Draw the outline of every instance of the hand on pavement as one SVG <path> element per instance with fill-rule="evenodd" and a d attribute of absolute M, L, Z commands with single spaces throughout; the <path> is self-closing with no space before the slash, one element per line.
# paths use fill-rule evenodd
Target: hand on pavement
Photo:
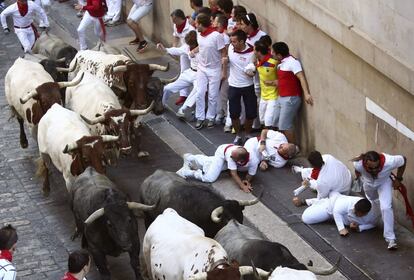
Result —
<path fill-rule="evenodd" d="M 267 162 L 266 161 L 262 161 L 259 166 L 260 170 L 262 171 L 267 170 L 268 166 Z"/>
<path fill-rule="evenodd" d="M 345 227 L 344 229 L 340 230 L 339 233 L 341 236 L 347 236 L 349 232 L 348 231 Z"/>
<path fill-rule="evenodd" d="M 244 180 L 242 181 L 243 185 L 242 187 L 241 187 L 244 192 L 249 193 L 253 190 L 253 187 L 252 187 L 250 182 L 246 180 Z"/>

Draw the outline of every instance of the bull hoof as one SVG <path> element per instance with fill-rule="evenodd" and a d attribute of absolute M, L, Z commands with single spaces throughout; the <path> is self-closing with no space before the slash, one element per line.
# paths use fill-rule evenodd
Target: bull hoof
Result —
<path fill-rule="evenodd" d="M 26 148 L 28 147 L 28 143 L 27 138 L 26 140 L 22 140 L 20 144 L 21 144 L 21 148 L 25 149 Z"/>
<path fill-rule="evenodd" d="M 149 152 L 145 151 L 141 151 L 139 152 L 138 153 L 138 158 L 148 157 L 149 156 Z"/>

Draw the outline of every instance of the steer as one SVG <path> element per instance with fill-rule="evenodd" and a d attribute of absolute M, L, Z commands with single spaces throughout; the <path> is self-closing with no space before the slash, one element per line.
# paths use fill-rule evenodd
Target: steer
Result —
<path fill-rule="evenodd" d="M 28 144 L 27 138 L 24 129 L 23 123 L 26 122 L 30 129 L 32 135 L 36 140 L 37 136 L 37 125 L 43 116 L 54 103 L 62 104 L 61 95 L 59 91 L 61 88 L 74 86 L 80 82 L 82 78 L 76 79 L 71 82 L 54 82 L 52 78 L 43 68 L 39 63 L 34 62 L 20 58 L 18 58 L 10 68 L 7 73 L 5 79 L 5 93 L 7 100 L 12 112 L 12 116 L 17 118 L 20 126 L 20 144 L 22 148 L 27 148 Z"/>
<path fill-rule="evenodd" d="M 78 76 L 85 74 L 81 83 L 74 87 L 68 89 L 66 93 L 66 107 L 80 114 L 84 120 L 89 126 L 92 135 L 100 135 L 107 134 L 119 136 L 119 148 L 117 144 L 115 149 L 110 150 L 115 151 L 117 159 L 120 150 L 123 154 L 128 154 L 131 150 L 130 138 L 132 130 L 131 129 L 133 122 L 137 116 L 145 114 L 151 110 L 151 106 L 145 110 L 132 110 L 122 107 L 117 97 L 109 87 L 100 79 L 87 72 L 79 72 Z M 111 162 L 111 157 L 107 159 Z"/>
<path fill-rule="evenodd" d="M 158 216 L 148 229 L 144 237 L 143 244 L 143 254 L 150 279 L 181 280 L 186 280 L 193 275 L 199 273 L 206 273 L 207 279 L 222 280 L 239 280 L 241 276 L 237 264 L 230 264 L 225 251 L 219 243 L 212 239 L 204 236 L 204 232 L 201 228 L 182 217 L 173 209 L 167 208 L 162 214 Z"/>
<path fill-rule="evenodd" d="M 50 191 L 48 173 L 48 169 L 52 161 L 55 166 L 63 175 L 67 188 L 69 188 L 76 176 L 80 175 L 88 166 L 92 166 L 100 173 L 105 173 L 104 163 L 105 159 L 103 154 L 104 150 L 104 143 L 117 141 L 118 137 L 108 135 L 96 136 L 91 135 L 87 126 L 78 114 L 65 108 L 55 103 L 44 116 L 39 123 L 38 132 L 38 143 L 40 154 L 37 175 L 44 178 L 43 189 L 44 194 L 48 195 Z"/>
<path fill-rule="evenodd" d="M 128 202 L 125 194 L 118 190 L 114 184 L 105 176 L 100 174 L 91 167 L 88 167 L 74 182 L 69 189 L 72 210 L 74 215 L 77 228 L 77 232 L 82 234 L 82 247 L 87 248 L 93 257 L 102 279 L 110 279 L 110 273 L 107 267 L 106 260 L 106 255 L 117 257 L 123 252 L 128 252 L 130 257 L 130 263 L 135 273 L 136 279 L 140 279 L 139 253 L 140 249 L 137 220 L 132 211 L 138 209 L 144 211 L 150 210 L 155 206 L 149 206 L 134 202 Z"/>
<path fill-rule="evenodd" d="M 233 219 L 217 233 L 214 239 L 220 243 L 226 251 L 230 259 L 235 259 L 241 266 L 247 266 L 252 263 L 258 267 L 267 271 L 272 270 L 279 266 L 300 270 L 310 270 L 313 268 L 308 268 L 297 260 L 286 247 L 279 243 L 270 241 L 255 229 L 246 226 L 239 223 Z M 326 271 L 312 270 L 315 273 L 321 275 L 328 275 L 334 273 L 338 267 L 334 267 Z M 255 279 L 251 276 L 245 276 L 245 279 Z"/>
<path fill-rule="evenodd" d="M 247 201 L 227 200 L 210 186 L 204 185 L 198 182 L 189 182 L 183 179 L 174 173 L 161 170 L 157 170 L 151 175 L 145 179 L 141 186 L 141 202 L 145 204 L 153 204 L 159 202 L 156 208 L 152 211 L 145 213 L 145 221 L 147 228 L 153 220 L 167 208 L 173 208 L 182 216 L 186 219 L 202 228 L 205 232 L 207 237 L 213 238 L 218 231 L 230 220 L 234 218 L 241 223 L 243 222 L 243 211 L 245 206 L 253 205 L 259 201 L 258 199 Z M 221 217 L 219 220 L 217 216 Z"/>

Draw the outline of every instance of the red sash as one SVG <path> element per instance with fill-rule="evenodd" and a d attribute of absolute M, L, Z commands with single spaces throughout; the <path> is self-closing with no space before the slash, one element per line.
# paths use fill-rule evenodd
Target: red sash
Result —
<path fill-rule="evenodd" d="M 311 176 L 310 177 L 315 180 L 317 180 L 320 172 L 322 170 L 318 168 L 313 168 L 311 174 Z"/>
<path fill-rule="evenodd" d="M 414 228 L 414 212 L 410 204 L 407 193 L 407 189 L 405 185 L 402 183 L 400 183 L 400 188 L 399 186 L 398 190 L 401 194 L 403 197 L 405 204 L 406 210 L 406 214 L 407 216 L 411 221 Z M 395 180 L 396 175 L 392 174 L 391 177 L 392 180 Z"/>
<path fill-rule="evenodd" d="M 97 18 L 99 19 L 99 21 L 102 32 L 101 40 L 104 42 L 106 41 L 106 31 L 104 22 L 102 18 L 102 17 Z"/>

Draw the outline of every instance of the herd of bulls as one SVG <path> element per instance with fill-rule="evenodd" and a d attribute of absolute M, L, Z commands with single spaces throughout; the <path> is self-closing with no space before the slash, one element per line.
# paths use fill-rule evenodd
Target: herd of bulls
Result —
<path fill-rule="evenodd" d="M 164 109 L 161 101 L 164 83 L 169 82 L 152 76 L 154 70 L 167 71 L 169 67 L 153 64 L 138 64 L 123 55 L 89 50 L 79 52 L 52 34 L 43 34 L 33 49 L 40 54 L 34 57 L 18 58 L 6 74 L 5 83 L 5 93 L 13 115 L 17 118 L 20 126 L 20 143 L 23 149 L 28 146 L 23 123 L 28 126 L 33 137 L 37 141 L 40 154 L 37 174 L 44 178 L 43 191 L 46 196 L 50 191 L 48 173 L 52 164 L 61 172 L 65 180 L 76 225 L 76 231 L 73 237 L 82 236 L 82 247 L 88 248 L 103 280 L 111 278 L 106 262 L 106 255 L 117 256 L 123 252 L 129 252 L 131 266 L 137 279 L 141 279 L 139 255 L 140 249 L 137 220 L 134 214 L 137 210 L 144 211 L 146 231 L 143 243 L 144 274 L 152 279 L 178 280 L 183 279 L 273 279 L 316 279 L 314 274 L 294 257 L 285 246 L 268 240 L 258 231 L 243 225 L 243 209 L 258 202 L 258 198 L 251 201 L 227 200 L 209 186 L 184 180 L 173 173 L 159 170 L 145 180 L 140 189 L 140 202 L 131 202 L 105 175 L 105 166 L 113 164 L 121 154 L 130 154 L 132 138 L 139 142 L 139 133 L 136 126 L 138 116 L 152 112 L 160 115 Z M 315 271 L 316 274 L 332 274 L 338 267 L 325 271 Z"/>

